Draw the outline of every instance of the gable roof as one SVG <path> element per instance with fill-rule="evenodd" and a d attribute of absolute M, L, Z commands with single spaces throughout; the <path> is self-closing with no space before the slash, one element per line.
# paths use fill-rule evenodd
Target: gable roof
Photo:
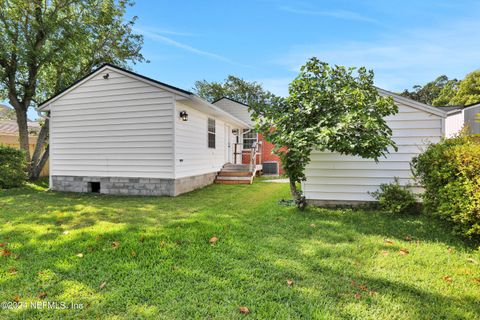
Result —
<path fill-rule="evenodd" d="M 15 135 L 17 135 L 19 131 L 18 129 L 18 125 L 16 121 L 17 120 L 4 120 L 0 121 L 0 134 Z M 35 121 L 28 121 L 27 124 L 29 133 L 32 134 L 38 134 L 41 128 L 39 123 Z"/>
<path fill-rule="evenodd" d="M 99 67 L 94 70 L 88 74 L 77 80 L 69 86 L 54 95 L 46 100 L 40 103 L 37 108 L 38 110 L 42 110 L 48 105 L 55 101 L 74 88 L 93 77 L 97 74 L 108 68 L 111 68 L 150 83 L 160 87 L 168 91 L 172 91 L 177 94 L 189 96 L 194 94 L 188 91 L 159 81 L 142 75 L 115 65 L 107 63 L 104 63 Z"/>
<path fill-rule="evenodd" d="M 244 103 L 228 97 L 224 96 L 212 102 L 212 104 L 214 104 L 220 101 L 225 99 L 236 103 L 244 106 L 248 107 L 248 105 Z"/>
<path fill-rule="evenodd" d="M 423 103 L 414 100 L 409 98 L 404 97 L 400 95 L 377 87 L 378 92 L 383 95 L 387 95 L 392 97 L 395 101 L 401 103 L 418 110 L 424 111 L 428 113 L 440 116 L 444 118 L 446 117 L 447 113 L 447 112 L 440 109 L 436 107 L 433 107 Z"/>

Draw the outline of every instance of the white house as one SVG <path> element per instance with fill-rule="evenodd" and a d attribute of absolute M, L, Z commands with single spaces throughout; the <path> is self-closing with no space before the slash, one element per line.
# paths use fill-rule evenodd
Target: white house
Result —
<path fill-rule="evenodd" d="M 379 89 L 381 95 L 392 96 L 399 109 L 399 113 L 386 119 L 393 132 L 393 139 L 398 147 L 398 153 L 391 149 L 391 153 L 377 163 L 373 160 L 327 152 L 313 152 L 310 162 L 306 168 L 306 174 L 307 180 L 302 183 L 302 189 L 308 202 L 319 205 L 342 204 L 352 204 L 366 202 L 374 200 L 369 193 L 378 190 L 380 184 L 392 182 L 396 176 L 402 185 L 413 183 L 410 163 L 413 157 L 419 154 L 431 143 L 436 143 L 444 136 L 446 112 L 439 109 L 409 99 L 384 90 Z M 416 192 L 420 192 L 421 188 L 412 188 Z"/>
<path fill-rule="evenodd" d="M 233 115 L 189 92 L 112 65 L 105 64 L 65 90 L 41 104 L 38 109 L 50 115 L 50 183 L 53 190 L 81 192 L 98 192 L 112 194 L 168 195 L 175 196 L 212 183 L 224 165 L 231 162 L 233 155 L 232 144 L 237 133 L 251 126 Z"/>
<path fill-rule="evenodd" d="M 470 105 L 466 106 L 450 107 L 440 107 L 447 112 L 447 116 L 445 122 L 445 136 L 448 138 L 454 136 L 460 132 L 466 126 L 470 134 L 480 134 L 480 103 Z"/>

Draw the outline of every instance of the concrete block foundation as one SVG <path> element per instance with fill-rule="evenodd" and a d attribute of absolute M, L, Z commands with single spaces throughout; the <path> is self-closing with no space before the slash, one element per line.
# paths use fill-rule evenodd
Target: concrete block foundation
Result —
<path fill-rule="evenodd" d="M 212 184 L 216 178 L 217 172 L 174 179 L 148 178 L 105 177 L 85 176 L 62 176 L 52 175 L 52 190 L 56 191 L 77 192 L 93 192 L 97 190 L 101 194 L 124 195 L 161 196 L 176 196 Z"/>

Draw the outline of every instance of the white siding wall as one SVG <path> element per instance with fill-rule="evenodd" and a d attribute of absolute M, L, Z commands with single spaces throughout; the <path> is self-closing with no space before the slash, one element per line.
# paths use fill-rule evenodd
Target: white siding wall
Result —
<path fill-rule="evenodd" d="M 50 131 L 51 147 L 51 174 L 69 176 L 105 176 L 130 177 L 174 178 L 173 137 L 174 98 L 173 94 L 113 70 L 106 70 L 83 83 L 53 103 L 51 110 L 51 127 Z M 102 77 L 107 71 L 111 75 L 107 81 Z"/>
<path fill-rule="evenodd" d="M 442 136 L 442 118 L 438 116 L 398 103 L 399 111 L 397 115 L 387 118 L 388 124 L 393 129 L 393 138 L 398 147 L 398 152 L 389 154 L 386 158 L 380 159 L 378 163 L 372 160 L 326 152 L 314 152 L 310 163 L 306 169 L 307 180 L 301 185 L 307 199 L 316 200 L 351 201 L 368 201 L 373 199 L 367 192 L 376 191 L 381 183 L 387 183 L 393 181 L 395 177 L 399 177 L 401 184 L 413 183 L 410 167 L 410 162 L 412 158 L 422 152 L 428 144 L 438 142 Z M 421 192 L 420 188 L 413 188 L 417 192 Z"/>
<path fill-rule="evenodd" d="M 220 108 L 236 117 L 241 120 L 250 125 L 254 124 L 253 123 L 251 119 L 250 112 L 248 111 L 248 107 L 239 103 L 224 98 L 214 103 L 214 105 Z"/>
<path fill-rule="evenodd" d="M 189 107 L 178 101 L 176 101 L 176 116 L 183 110 L 187 111 L 188 115 L 188 121 L 183 121 L 177 116 L 175 122 L 175 166 L 176 178 L 197 175 L 219 171 L 227 161 L 226 156 L 225 122 L 214 117 Z M 208 136 L 207 131 L 208 117 L 216 119 L 216 149 L 208 148 Z M 231 128 L 236 127 L 231 124 Z"/>
<path fill-rule="evenodd" d="M 449 138 L 455 135 L 460 132 L 464 125 L 464 111 L 462 110 L 454 114 L 448 115 L 445 120 L 445 135 L 448 139 Z"/>

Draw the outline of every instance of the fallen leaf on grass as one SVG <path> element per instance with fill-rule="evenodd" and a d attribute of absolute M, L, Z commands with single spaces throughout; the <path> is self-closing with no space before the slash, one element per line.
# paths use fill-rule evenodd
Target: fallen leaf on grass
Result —
<path fill-rule="evenodd" d="M 412 241 L 413 239 L 413 237 L 409 235 L 408 234 L 405 238 L 406 241 Z"/>
<path fill-rule="evenodd" d="M 38 296 L 39 299 L 43 299 L 47 297 L 47 293 L 45 292 L 41 292 Z"/>
<path fill-rule="evenodd" d="M 409 253 L 408 249 L 404 248 L 401 248 L 399 251 L 399 252 L 401 255 L 405 255 L 409 254 Z"/>
<path fill-rule="evenodd" d="M 0 243 L 0 247 L 4 247 L 7 246 L 7 243 Z"/>
<path fill-rule="evenodd" d="M 14 275 L 18 274 L 17 273 L 17 269 L 13 267 L 12 267 L 8 269 L 9 274 Z"/>
<path fill-rule="evenodd" d="M 215 237 L 210 238 L 209 243 L 213 245 L 214 245 L 218 242 L 219 238 L 218 238 L 214 236 Z"/>
<path fill-rule="evenodd" d="M 393 241 L 388 239 L 384 239 L 384 242 L 389 245 L 391 245 L 395 243 Z"/>
<path fill-rule="evenodd" d="M 368 291 L 368 288 L 367 287 L 363 285 L 359 285 L 358 288 L 363 291 Z"/>
<path fill-rule="evenodd" d="M 355 293 L 354 297 L 356 298 L 354 299 L 361 299 L 361 294 L 359 293 Z"/>
<path fill-rule="evenodd" d="M 63 231 L 62 235 L 63 234 L 64 235 L 68 235 L 69 233 L 69 231 Z"/>
<path fill-rule="evenodd" d="M 473 278 L 473 281 L 477 283 L 478 284 L 480 284 L 480 278 Z"/>
<path fill-rule="evenodd" d="M 83 253 L 78 253 L 76 256 L 80 258 L 83 258 L 84 254 L 83 256 Z"/>
<path fill-rule="evenodd" d="M 449 276 L 445 276 L 441 278 L 443 279 L 443 280 L 447 282 L 451 282 L 454 280 Z"/>
<path fill-rule="evenodd" d="M 132 257 L 136 257 L 137 255 L 138 254 L 134 251 L 131 251 L 131 255 Z"/>
<path fill-rule="evenodd" d="M 239 308 L 239 312 L 243 314 L 249 314 L 250 312 L 250 311 L 247 307 L 243 306 L 240 306 Z"/>
<path fill-rule="evenodd" d="M 106 282 L 102 282 L 99 287 L 99 289 L 103 289 L 106 285 L 107 283 Z"/>
<path fill-rule="evenodd" d="M 11 255 L 11 251 L 9 249 L 5 248 L 6 249 L 0 250 L 0 256 L 2 256 L 6 257 Z"/>
<path fill-rule="evenodd" d="M 310 223 L 310 227 L 315 228 L 316 226 L 316 225 L 312 223 L 311 225 Z"/>
<path fill-rule="evenodd" d="M 472 258 L 468 258 L 467 261 L 474 264 L 477 264 L 477 261 L 476 260 Z"/>
<path fill-rule="evenodd" d="M 288 286 L 292 286 L 294 283 L 295 282 L 291 279 L 287 279 L 287 284 Z"/>
<path fill-rule="evenodd" d="M 113 241 L 111 245 L 113 249 L 118 249 L 120 245 L 120 242 L 118 241 Z"/>
<path fill-rule="evenodd" d="M 447 249 L 449 253 L 454 253 L 455 251 L 455 249 L 449 247 L 448 249 Z"/>
<path fill-rule="evenodd" d="M 15 295 L 12 300 L 15 302 L 18 302 L 16 303 L 20 302 L 21 297 L 19 295 Z"/>
<path fill-rule="evenodd" d="M 386 250 L 382 250 L 382 252 L 381 252 L 383 256 L 387 256 L 389 253 L 390 252 Z"/>
<path fill-rule="evenodd" d="M 372 296 L 373 296 L 377 295 L 377 292 L 375 291 L 369 291 L 369 295 Z"/>

